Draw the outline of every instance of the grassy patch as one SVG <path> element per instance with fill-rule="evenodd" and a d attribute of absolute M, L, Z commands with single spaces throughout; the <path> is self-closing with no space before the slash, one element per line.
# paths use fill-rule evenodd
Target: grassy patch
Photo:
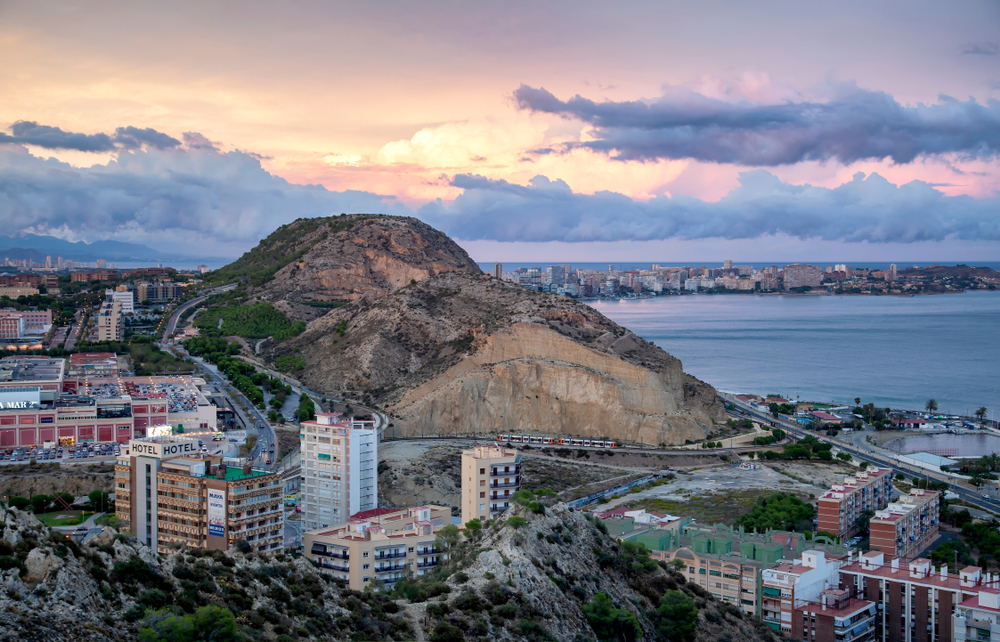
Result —
<path fill-rule="evenodd" d="M 83 522 L 82 511 L 53 511 L 53 512 L 41 514 L 36 514 L 36 518 L 48 527 L 77 525 Z"/>
<path fill-rule="evenodd" d="M 276 339 L 295 335 L 304 330 L 305 323 L 293 324 L 288 318 L 269 303 L 264 302 L 251 305 L 239 305 L 213 306 L 206 309 L 197 317 L 195 324 L 204 336 L 228 336 L 233 335 L 251 338 L 262 338 L 274 335 Z"/>
<path fill-rule="evenodd" d="M 759 497 L 772 495 L 773 491 L 766 489 L 749 489 L 740 491 L 732 491 L 694 496 L 686 500 L 668 500 L 656 498 L 647 498 L 627 503 L 630 508 L 643 508 L 649 511 L 664 512 L 675 515 L 691 516 L 703 524 L 713 524 L 719 522 L 730 524 L 743 514 L 750 511 Z"/>

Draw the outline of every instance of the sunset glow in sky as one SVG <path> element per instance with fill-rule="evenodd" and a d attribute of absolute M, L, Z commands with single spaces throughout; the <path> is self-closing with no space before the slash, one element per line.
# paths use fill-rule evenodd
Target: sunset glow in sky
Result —
<path fill-rule="evenodd" d="M 0 215 L 8 234 L 24 231 L 87 241 L 111 238 L 219 257 L 238 256 L 279 225 L 300 217 L 370 210 L 415 215 L 451 234 L 479 260 L 906 260 L 998 260 L 1000 250 L 1000 3 L 913 2 L 580 2 L 0 3 Z"/>

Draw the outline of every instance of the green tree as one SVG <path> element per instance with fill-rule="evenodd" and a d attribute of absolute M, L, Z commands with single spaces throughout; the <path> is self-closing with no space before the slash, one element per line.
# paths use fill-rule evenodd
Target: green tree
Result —
<path fill-rule="evenodd" d="M 977 409 L 974 414 L 980 423 L 984 422 L 988 412 L 987 408 L 984 406 Z"/>
<path fill-rule="evenodd" d="M 468 521 L 465 525 L 466 532 L 473 536 L 478 535 L 481 531 L 483 527 L 481 520 L 478 518 L 474 518 Z"/>
<path fill-rule="evenodd" d="M 681 591 L 677 590 L 668 590 L 659 602 L 654 621 L 658 631 L 662 637 L 671 642 L 679 642 L 693 639 L 697 624 L 698 610 L 689 596 Z"/>
<path fill-rule="evenodd" d="M 610 598 L 604 593 L 597 593 L 590 602 L 583 605 L 581 609 L 588 621 L 598 640 L 604 640 L 630 642 L 638 639 L 642 633 L 635 616 L 630 612 L 624 609 L 615 608 Z"/>
<path fill-rule="evenodd" d="M 871 509 L 863 510 L 856 519 L 853 525 L 859 532 L 868 532 L 869 530 L 871 518 L 875 516 L 875 511 Z"/>
<path fill-rule="evenodd" d="M 88 494 L 88 498 L 95 511 L 100 512 L 106 512 L 110 504 L 109 494 L 99 490 L 95 490 Z"/>
<path fill-rule="evenodd" d="M 931 398 L 926 402 L 925 407 L 928 413 L 932 413 L 938 410 L 938 405 L 935 399 Z"/>
<path fill-rule="evenodd" d="M 229 610 L 218 606 L 210 605 L 199 608 L 196 613 L 189 615 L 174 615 L 166 611 L 155 611 L 147 615 L 144 622 L 147 626 L 140 630 L 137 640 L 141 642 L 231 642 L 240 637 L 234 616 Z"/>
<path fill-rule="evenodd" d="M 457 526 L 453 524 L 449 524 L 438 531 L 436 535 L 436 544 L 439 549 L 443 551 L 451 550 L 457 543 L 460 536 L 460 532 Z"/>

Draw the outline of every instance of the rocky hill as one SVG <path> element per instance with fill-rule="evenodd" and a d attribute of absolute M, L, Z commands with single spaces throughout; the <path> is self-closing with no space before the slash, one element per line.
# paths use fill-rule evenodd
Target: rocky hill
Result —
<path fill-rule="evenodd" d="M 294 320 L 309 320 L 320 315 L 335 303 L 354 300 L 366 295 L 380 297 L 408 284 L 435 274 L 457 271 L 479 274 L 480 269 L 464 250 L 443 233 L 414 218 L 369 214 L 355 214 L 336 217 L 301 219 L 279 228 L 235 262 L 210 274 L 213 283 L 240 279 L 246 282 L 248 296 L 271 302 Z"/>
<path fill-rule="evenodd" d="M 504 642 L 603 640 L 693 640 L 697 642 L 777 640 L 765 624 L 742 614 L 736 607 L 718 602 L 672 566 L 652 562 L 644 551 L 621 546 L 596 524 L 560 504 L 546 507 L 535 504 L 510 511 L 503 523 L 453 545 L 450 562 L 421 577 L 398 582 L 392 590 L 351 591 L 303 558 L 232 551 L 182 550 L 160 557 L 133 539 L 109 529 L 82 546 L 46 529 L 29 513 L 0 508 L 0 566 L 4 591 L 0 592 L 0 640 L 33 641 L 190 640 L 291 642 L 297 640 L 414 640 L 434 642 L 497 640 Z"/>
<path fill-rule="evenodd" d="M 681 362 L 582 303 L 566 297 L 536 292 L 480 274 L 452 271 L 401 288 L 384 297 L 366 296 L 311 323 L 302 335 L 274 346 L 271 358 L 294 353 L 306 362 L 300 376 L 311 389 L 359 398 L 386 408 L 394 418 L 393 436 L 517 432 L 584 435 L 652 444 L 674 444 L 704 438 L 725 415 L 713 388 L 682 372 Z"/>

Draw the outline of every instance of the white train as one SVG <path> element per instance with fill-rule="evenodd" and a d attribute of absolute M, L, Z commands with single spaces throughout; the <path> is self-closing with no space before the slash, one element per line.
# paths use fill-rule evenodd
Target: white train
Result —
<path fill-rule="evenodd" d="M 581 438 L 529 436 L 530 435 L 498 434 L 495 441 L 507 443 L 520 443 L 546 445 L 555 445 L 579 447 L 588 447 L 618 449 L 617 441 L 587 439 Z"/>

